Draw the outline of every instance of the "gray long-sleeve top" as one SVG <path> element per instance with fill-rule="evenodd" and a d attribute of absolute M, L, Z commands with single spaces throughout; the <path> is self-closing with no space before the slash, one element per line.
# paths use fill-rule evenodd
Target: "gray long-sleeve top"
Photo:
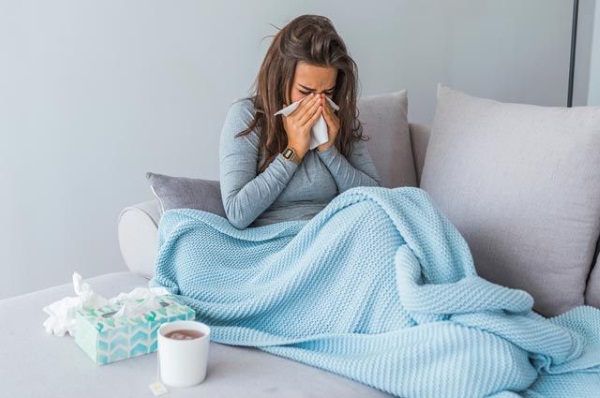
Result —
<path fill-rule="evenodd" d="M 235 137 L 238 133 L 246 129 L 253 119 L 255 112 L 251 99 L 243 99 L 235 102 L 230 106 L 222 130 L 220 144 L 220 181 L 223 203 L 227 217 L 232 224 L 239 229 L 285 221 L 310 219 L 326 206 L 337 194 L 357 186 L 380 186 L 379 177 L 365 144 L 362 140 L 355 141 L 351 154 L 347 160 L 333 145 L 326 151 L 320 152 L 315 149 L 307 152 L 300 165 L 285 159 L 280 153 L 262 173 L 258 174 L 259 156 L 259 135 L 255 129 L 245 136 Z"/>

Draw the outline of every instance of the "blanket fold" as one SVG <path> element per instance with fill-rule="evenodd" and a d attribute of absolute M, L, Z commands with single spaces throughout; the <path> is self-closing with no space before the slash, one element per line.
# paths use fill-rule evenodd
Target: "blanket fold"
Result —
<path fill-rule="evenodd" d="M 597 397 L 600 390 L 600 310 L 582 306 L 554 318 L 546 319 L 532 311 L 533 299 L 527 292 L 495 285 L 477 276 L 467 243 L 424 191 L 417 188 L 360 188 L 349 190 L 338 196 L 311 221 L 296 221 L 238 230 L 222 217 L 192 209 L 168 210 L 162 217 L 159 226 L 156 272 L 148 284 L 166 288 L 196 310 L 198 320 L 212 326 L 212 340 L 227 344 L 251 346 L 345 376 L 398 396 L 409 397 L 451 397 L 516 396 Z"/>

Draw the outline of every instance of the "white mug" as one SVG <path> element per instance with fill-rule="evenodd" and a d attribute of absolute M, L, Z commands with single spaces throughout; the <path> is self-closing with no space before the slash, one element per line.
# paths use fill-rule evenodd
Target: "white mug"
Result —
<path fill-rule="evenodd" d="M 160 371 L 162 381 L 166 384 L 175 387 L 187 387 L 199 384 L 205 379 L 208 360 L 210 336 L 210 328 L 206 325 L 200 322 L 194 321 L 184 321 L 180 320 L 162 324 L 159 328 L 158 333 L 158 351 Z M 202 333 L 201 337 L 185 340 L 176 339 L 165 336 L 170 333 L 178 330 L 190 330 Z"/>

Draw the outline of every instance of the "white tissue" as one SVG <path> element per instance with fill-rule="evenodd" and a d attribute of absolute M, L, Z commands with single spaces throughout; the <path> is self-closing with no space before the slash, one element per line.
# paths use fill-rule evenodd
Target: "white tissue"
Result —
<path fill-rule="evenodd" d="M 329 140 L 327 126 L 325 119 L 321 114 L 312 128 L 311 141 L 309 147 L 311 150 L 322 144 L 326 143 Z M 287 117 L 291 113 L 296 109 L 304 98 L 301 100 L 297 101 L 275 113 L 275 115 L 281 114 Z M 332 101 L 329 97 L 325 97 L 334 110 L 339 110 L 339 106 Z"/>
<path fill-rule="evenodd" d="M 160 304 L 156 304 L 155 297 L 170 293 L 162 287 L 154 288 L 147 288 L 139 287 L 134 289 L 129 293 L 121 293 L 116 297 L 109 300 L 93 292 L 89 284 L 82 282 L 82 276 L 75 271 L 72 278 L 75 292 L 78 297 L 66 297 L 43 308 L 43 311 L 47 313 L 49 317 L 43 324 L 47 333 L 63 336 L 68 332 L 72 336 L 74 336 L 75 323 L 75 314 L 78 309 L 83 308 L 92 308 L 101 307 L 110 304 L 118 304 L 122 307 L 115 313 L 114 317 L 131 315 L 137 313 L 159 308 Z"/>
<path fill-rule="evenodd" d="M 147 288 L 137 287 L 128 293 L 121 293 L 116 297 L 110 300 L 111 305 L 112 304 L 116 303 L 121 305 L 121 308 L 117 311 L 113 317 L 128 316 L 143 312 L 160 308 L 160 303 L 156 302 L 155 298 L 162 295 L 169 294 L 167 290 L 161 287 Z"/>

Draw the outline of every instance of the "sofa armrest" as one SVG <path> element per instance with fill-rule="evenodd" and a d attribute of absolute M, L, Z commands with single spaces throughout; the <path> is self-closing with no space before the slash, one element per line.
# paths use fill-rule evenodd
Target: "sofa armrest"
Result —
<path fill-rule="evenodd" d="M 118 235 L 121 252 L 126 265 L 131 271 L 140 274 L 149 279 L 154 275 L 154 270 L 156 258 L 158 225 L 161 215 L 161 209 L 158 200 L 154 199 L 127 207 L 120 212 L 118 224 Z"/>

